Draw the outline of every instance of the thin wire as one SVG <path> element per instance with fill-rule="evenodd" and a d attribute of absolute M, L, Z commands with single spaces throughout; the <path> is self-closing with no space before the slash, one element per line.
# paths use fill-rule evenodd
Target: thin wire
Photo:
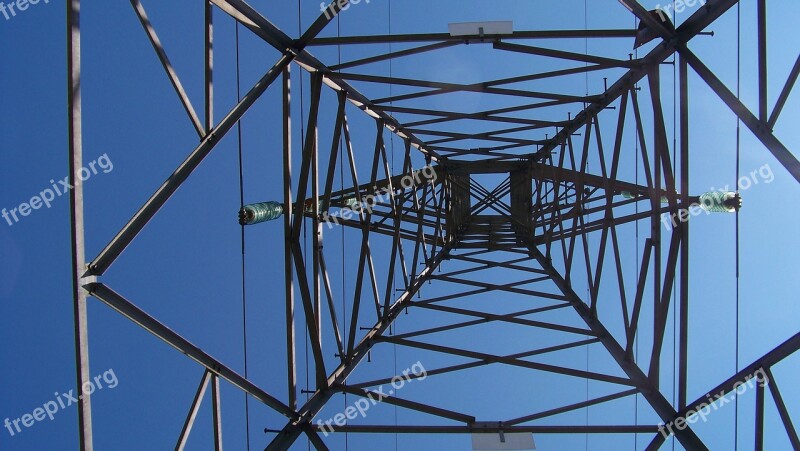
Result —
<path fill-rule="evenodd" d="M 301 110 L 300 114 L 301 130 L 301 146 L 305 142 L 304 107 L 303 71 L 301 70 L 299 74 L 300 78 L 300 96 Z M 309 387 L 310 383 L 309 378 L 309 356 L 308 333 L 304 333 L 305 349 L 305 376 L 306 382 L 305 386 L 306 402 L 309 398 Z M 302 10 L 300 0 L 298 0 L 297 6 L 298 10 L 298 36 L 302 36 Z M 303 227 L 303 241 L 304 245 L 307 244 L 307 231 L 306 227 Z M 308 245 L 304 246 L 304 260 L 308 262 L 307 253 Z M 310 451 L 310 439 L 306 438 L 307 448 Z"/>
<path fill-rule="evenodd" d="M 735 219 L 735 268 L 736 302 L 736 316 L 735 333 L 736 337 L 735 354 L 735 363 L 737 374 L 739 370 L 739 341 L 740 333 L 739 329 L 740 315 L 740 288 L 739 284 L 740 258 L 739 235 L 739 211 L 737 208 Z M 740 98 L 741 78 L 741 2 L 737 2 L 737 99 Z M 738 182 L 740 171 L 740 141 L 741 121 L 737 115 L 736 138 L 736 169 L 734 186 L 736 187 L 737 197 L 739 193 Z M 735 437 L 734 450 L 738 450 L 739 410 L 738 396 L 736 396 L 735 413 Z"/>
<path fill-rule="evenodd" d="M 677 366 L 678 362 L 677 341 L 677 318 L 678 314 L 676 281 L 673 277 L 672 287 L 673 325 L 673 385 L 672 390 L 673 406 L 677 406 L 678 402 L 676 389 L 677 385 Z M 673 54 L 673 121 L 672 125 L 673 131 L 672 165 L 673 181 L 677 172 L 677 160 L 676 156 L 677 144 L 677 55 Z M 673 11 L 676 11 L 675 22 L 677 23 L 677 10 L 676 6 L 677 0 L 673 0 Z M 672 443 L 673 451 L 675 450 L 675 439 Z M 685 247 L 688 243 L 682 243 Z"/>
<path fill-rule="evenodd" d="M 391 168 L 391 172 L 390 176 L 395 173 L 394 142 L 394 132 L 390 136 Z M 393 85 L 392 81 L 393 71 L 393 58 L 389 58 L 389 77 L 390 81 L 389 86 L 389 96 L 391 99 L 393 92 Z M 392 36 L 392 1 L 389 0 L 388 5 L 388 34 Z M 397 375 L 397 344 L 393 343 L 393 351 L 394 369 L 393 374 Z M 394 418 L 395 426 L 398 426 L 398 406 L 394 404 Z M 395 431 L 395 451 L 397 451 L 399 443 L 398 433 Z M 396 320 L 392 326 L 392 334 L 396 333 Z M 396 291 L 396 277 L 393 277 L 393 287 Z M 391 55 L 392 49 L 392 44 L 390 41 L 389 46 L 389 52 Z M 393 102 L 390 102 L 390 106 L 393 106 Z"/>
<path fill-rule="evenodd" d="M 242 273 L 241 277 L 242 293 L 243 346 L 244 360 L 244 378 L 248 379 L 247 342 L 247 313 L 246 290 L 245 237 L 245 229 L 243 224 L 241 227 L 241 263 Z M 238 159 L 240 202 L 240 208 L 244 207 L 244 182 L 241 119 L 237 123 Z M 236 86 L 237 104 L 241 99 L 240 76 L 240 56 L 239 33 L 239 23 L 237 22 L 235 26 L 235 32 L 236 50 L 235 54 L 236 60 Z M 247 450 L 250 451 L 249 397 L 245 392 L 246 439 Z"/>
<path fill-rule="evenodd" d="M 584 346 L 585 350 L 585 370 L 588 374 L 589 370 L 589 346 L 588 344 Z M 585 380 L 585 396 L 588 404 L 589 398 L 589 380 L 587 377 Z M 585 424 L 588 429 L 589 423 L 589 405 L 585 409 Z M 589 436 L 588 431 L 585 435 L 585 450 L 588 451 L 589 445 Z M 587 286 L 587 298 L 590 297 L 590 290 Z"/>
<path fill-rule="evenodd" d="M 635 252 L 634 269 L 636 276 L 637 287 L 639 282 L 639 269 L 637 264 L 639 257 L 639 221 L 635 221 Z M 635 132 L 634 136 L 635 146 L 635 183 L 639 185 L 639 137 L 638 126 L 634 127 Z M 638 333 L 634 338 L 634 361 L 638 363 L 639 347 Z M 635 425 L 638 425 L 638 420 L 639 392 L 635 393 Z M 638 449 L 638 432 L 634 436 L 634 449 Z M 639 211 L 639 202 L 634 202 L 636 215 L 638 215 Z M 639 26 L 636 19 L 634 17 L 634 30 Z M 638 48 L 634 50 L 636 60 L 638 60 Z M 632 89 L 636 90 L 636 84 Z"/>
<path fill-rule="evenodd" d="M 588 31 L 588 0 L 584 0 L 584 25 L 585 31 Z M 586 93 L 587 97 L 589 93 L 588 88 L 589 81 L 589 72 L 584 70 L 585 79 Z M 588 37 L 588 33 L 584 40 L 585 49 L 585 53 L 588 57 L 588 44 L 589 40 Z M 589 63 L 585 61 L 585 67 L 588 67 Z"/>
<path fill-rule="evenodd" d="M 588 0 L 584 0 L 584 29 L 588 32 L 588 4 Z M 585 78 L 585 94 L 588 98 L 589 92 L 589 72 L 584 70 Z M 585 345 L 585 363 L 586 371 L 589 372 L 589 345 Z M 585 378 L 585 393 L 587 404 L 589 400 L 589 379 Z M 589 421 L 589 409 L 588 405 L 585 409 L 585 423 L 588 429 Z M 588 33 L 587 35 L 584 40 L 585 54 L 588 58 Z M 589 445 L 589 435 L 587 431 L 585 435 L 585 449 L 588 451 Z M 588 171 L 588 157 L 584 163 L 586 167 L 581 167 L 579 171 Z M 590 287 L 587 287 L 587 297 L 590 297 Z M 587 132 L 585 139 L 588 139 L 588 134 Z M 584 64 L 588 68 L 588 62 Z M 584 108 L 586 108 L 586 104 L 584 102 Z"/>
<path fill-rule="evenodd" d="M 343 330 L 347 332 L 346 295 L 345 285 L 346 281 L 345 274 L 346 262 L 345 258 L 346 254 L 345 250 L 346 246 L 344 227 L 340 227 L 341 235 L 341 256 L 342 306 Z M 344 173 L 343 162 L 344 158 L 343 147 L 343 136 L 340 135 L 339 146 L 339 154 L 340 190 L 344 192 Z M 341 37 L 341 22 L 342 14 L 337 15 L 337 37 Z M 341 55 L 341 44 L 337 44 L 338 64 L 341 65 L 342 58 Z M 349 433 L 345 431 L 345 450 L 349 450 Z M 347 409 L 347 393 L 343 393 L 343 409 Z M 345 334 L 342 339 L 343 343 L 343 348 L 347 350 L 347 345 L 346 341 L 348 337 Z M 336 71 L 341 72 L 341 68 Z M 331 313 L 335 316 L 335 311 Z"/>
<path fill-rule="evenodd" d="M 393 374 L 397 375 L 398 371 L 397 360 L 397 348 L 396 344 L 393 348 L 394 369 Z M 398 410 L 396 404 L 394 407 L 394 416 L 395 426 L 398 427 Z M 396 431 L 395 436 L 395 451 L 399 450 L 398 449 L 398 434 Z M 397 332 L 396 330 L 397 326 L 396 321 L 393 325 L 393 332 L 389 335 L 393 335 Z"/>
<path fill-rule="evenodd" d="M 391 166 L 392 174 L 394 174 L 394 168 L 395 170 L 394 161 L 394 144 L 395 134 L 391 132 L 390 136 L 391 156 Z M 389 58 L 389 77 L 390 81 L 389 86 L 390 98 L 392 97 L 393 87 L 392 79 L 393 71 L 393 58 Z M 392 31 L 392 2 L 393 1 L 389 0 L 388 4 L 389 6 L 389 15 L 388 33 L 391 37 Z M 392 42 L 389 42 L 389 53 L 391 54 L 393 49 Z M 390 101 L 390 106 L 393 106 L 393 101 Z"/>

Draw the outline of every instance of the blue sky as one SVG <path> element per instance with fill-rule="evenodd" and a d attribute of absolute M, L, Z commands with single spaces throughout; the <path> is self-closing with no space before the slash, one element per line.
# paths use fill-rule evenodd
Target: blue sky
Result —
<path fill-rule="evenodd" d="M 87 257 L 92 259 L 195 146 L 198 139 L 127 1 L 83 2 L 84 161 L 89 162 L 106 155 L 114 169 L 93 175 L 86 183 Z M 236 134 L 229 134 L 103 277 L 105 283 L 230 367 L 243 372 L 240 229 L 236 221 L 239 198 Z M 10 225 L 0 221 L 0 363 L 0 421 L 29 413 L 74 386 L 74 352 L 70 272 L 69 207 L 66 195 Z M 13 209 L 67 175 L 65 0 L 32 5 L 8 20 L 0 16 L 0 41 L 3 45 L 0 73 L 0 208 Z M 112 368 L 119 385 L 98 391 L 92 399 L 96 449 L 162 449 L 174 446 L 203 369 L 93 298 L 89 300 L 91 375 L 100 375 Z M 744 366 L 798 332 L 800 279 L 795 276 L 800 243 L 794 234 L 800 215 L 791 200 L 798 196 L 798 184 L 743 126 L 741 137 L 741 173 L 767 167 L 772 177 L 741 192 L 739 366 Z M 446 31 L 448 22 L 513 19 L 515 30 L 567 28 L 629 28 L 634 18 L 615 0 L 591 1 L 585 18 L 583 1 L 374 1 L 354 6 L 320 36 L 355 35 Z M 734 215 L 700 215 L 691 225 L 690 399 L 695 399 L 735 372 L 735 326 Z M 401 396 L 476 415 L 480 421 L 510 418 L 609 393 L 607 385 L 494 365 L 476 369 L 463 378 L 431 377 L 404 387 Z M 281 399 L 286 399 L 283 303 L 282 225 L 278 221 L 247 229 L 248 374 L 253 381 Z M 691 70 L 691 190 L 694 195 L 735 182 L 735 117 Z M 499 54 L 488 46 L 468 45 L 419 56 L 410 64 L 384 62 L 358 69 L 371 74 L 465 83 L 550 69 L 532 65 L 524 55 Z M 273 85 L 243 119 L 245 203 L 282 199 L 280 88 Z M 145 7 L 197 110 L 202 104 L 202 9 L 197 1 L 176 0 L 169 2 L 145 1 Z M 794 33 L 800 5 L 774 1 L 770 5 L 770 106 L 784 83 L 798 52 Z M 0 429 L 0 450 L 77 449 L 77 409 L 71 406 L 14 436 Z M 557 337 L 492 325 L 443 334 L 438 343 L 497 353 L 523 352 Z M 689 45 L 733 91 L 736 85 L 736 8 L 711 27 L 716 37 L 700 36 Z M 382 343 L 352 376 L 356 382 L 390 376 L 418 362 L 431 369 L 466 360 Z M 215 8 L 217 121 L 236 103 L 234 21 Z M 357 232 L 325 231 L 326 251 L 335 293 L 346 292 L 351 304 L 358 253 Z M 649 425 L 657 421 L 641 396 L 548 420 L 541 424 L 604 424 L 611 417 Z M 469 449 L 468 436 L 350 436 L 346 440 L 350 449 Z M 742 1 L 742 100 L 756 109 L 755 0 Z M 278 51 L 241 29 L 241 85 L 244 93 L 278 58 Z M 245 449 L 243 394 L 222 382 L 223 436 L 228 449 Z M 600 345 L 553 355 L 536 361 L 619 374 Z M 369 175 L 375 131 L 373 122 L 352 107 L 348 112 L 361 179 Z M 733 449 L 734 408 L 729 405 L 695 428 L 711 449 Z M 631 50 L 630 39 L 606 41 L 543 41 L 534 44 L 624 59 Z M 619 449 L 617 436 L 536 436 L 540 449 Z M 791 383 L 800 371 L 800 358 L 794 355 L 773 369 L 796 425 L 800 420 L 800 389 Z M 293 38 L 298 36 L 298 3 L 257 0 L 250 3 Z M 413 106 L 478 111 L 502 104 L 498 98 L 466 94 L 430 97 Z M 250 401 L 250 443 L 257 450 L 273 438 L 261 429 L 283 427 L 283 417 Z M 380 404 L 360 424 L 443 424 L 438 419 Z M 309 109 L 308 75 L 293 65 L 295 168 L 299 153 L 301 115 Z M 800 147 L 798 96 L 792 95 L 774 132 L 791 151 Z M 602 73 L 524 87 L 578 94 L 602 91 Z M 489 295 L 465 299 L 460 305 L 510 312 L 530 307 L 530 299 Z M 650 226 L 620 228 L 626 271 L 637 269 L 636 243 L 642 244 Z M 395 334 L 447 323 L 444 316 L 413 309 L 396 323 Z M 321 160 L 326 161 L 335 111 L 335 95 L 325 88 L 320 122 Z M 211 412 L 207 397 L 190 440 L 190 449 L 212 449 Z M 790 449 L 773 404 L 767 399 L 767 449 Z M 751 448 L 753 393 L 747 392 L 740 403 L 740 447 Z M 672 399 L 672 319 L 670 315 L 661 383 L 667 398 Z M 668 135 L 673 136 L 672 65 L 661 66 Z M 628 124 L 620 178 L 635 180 L 634 136 Z M 377 44 L 340 49 L 342 62 L 405 46 Z M 409 92 L 409 88 L 357 84 L 369 98 Z M 300 27 L 304 30 L 319 14 L 319 1 L 302 0 Z M 386 273 L 390 241 L 374 238 L 378 273 Z M 606 283 L 601 293 L 610 306 L 602 311 L 614 325 L 615 285 Z M 338 395 L 318 418 L 327 419 L 355 401 Z M 602 113 L 605 147 L 609 148 L 616 111 Z M 386 134 L 387 148 L 400 171 L 403 145 Z M 305 389 L 306 357 L 301 334 L 298 351 L 298 379 Z M 338 62 L 338 48 L 311 48 L 324 63 Z M 454 292 L 444 283 L 425 286 L 422 298 Z M 575 313 L 563 311 L 543 318 L 579 326 Z M 486 271 L 479 280 L 512 281 L 519 275 Z M 653 435 L 625 438 L 632 448 L 643 449 Z M 345 449 L 344 436 L 326 438 L 331 449 Z M 329 336 L 324 352 L 332 368 L 334 348 Z M 646 118 L 651 116 L 644 85 L 641 101 Z M 642 336 L 642 357 L 647 356 L 648 332 Z M 366 327 L 375 321 L 365 313 L 358 323 Z M 455 130 L 472 130 L 474 123 L 452 125 Z M 459 270 L 458 262 L 446 262 L 445 271 Z M 641 1 L 649 10 L 658 2 Z M 622 74 L 610 71 L 610 81 Z"/>

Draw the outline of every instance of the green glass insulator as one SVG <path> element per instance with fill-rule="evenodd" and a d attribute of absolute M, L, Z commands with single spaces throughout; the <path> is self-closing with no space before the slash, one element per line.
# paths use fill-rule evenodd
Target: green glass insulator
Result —
<path fill-rule="evenodd" d="M 626 199 L 631 199 L 641 197 L 628 191 L 620 191 L 620 196 Z M 668 203 L 668 199 L 667 196 L 663 195 L 660 198 L 660 202 L 663 203 Z"/>
<path fill-rule="evenodd" d="M 702 209 L 711 212 L 733 213 L 741 206 L 741 200 L 735 192 L 727 192 L 715 191 L 705 193 L 699 196 L 699 203 Z"/>
<path fill-rule="evenodd" d="M 284 212 L 284 207 L 280 202 L 271 201 L 246 205 L 239 211 L 239 222 L 243 225 L 250 225 L 264 222 L 274 220 L 282 216 Z"/>

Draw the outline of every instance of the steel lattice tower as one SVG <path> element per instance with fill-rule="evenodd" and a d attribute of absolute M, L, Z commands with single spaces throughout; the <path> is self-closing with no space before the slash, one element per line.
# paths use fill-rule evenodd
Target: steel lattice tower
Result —
<path fill-rule="evenodd" d="M 377 397 L 374 388 L 392 380 L 355 381 L 350 377 L 369 355 L 391 345 L 462 359 L 460 364 L 428 365 L 427 377 L 452 377 L 486 365 L 504 365 L 530 371 L 532 382 L 541 374 L 597 382 L 613 387 L 609 394 L 511 418 L 485 419 L 441 407 L 447 400 L 412 401 L 399 395 L 381 395 L 382 402 L 432 416 L 429 424 L 349 425 L 334 428 L 337 433 L 422 433 L 647 434 L 653 438 L 647 449 L 657 449 L 666 441 L 657 424 L 634 424 L 615 418 L 602 425 L 541 425 L 538 420 L 639 395 L 686 449 L 708 449 L 684 417 L 707 401 L 688 399 L 689 299 L 689 222 L 678 221 L 669 231 L 662 228 L 662 214 L 674 215 L 704 202 L 689 186 L 689 71 L 690 67 L 798 182 L 800 163 L 772 132 L 800 72 L 800 57 L 771 111 L 767 104 L 766 0 L 758 0 L 759 108 L 754 113 L 689 49 L 688 44 L 736 4 L 738 0 L 709 0 L 676 28 L 631 0 L 619 0 L 641 23 L 640 29 L 521 31 L 505 34 L 452 35 L 445 33 L 317 38 L 349 2 L 337 1 L 295 40 L 243 0 L 206 0 L 204 121 L 198 116 L 139 0 L 130 1 L 201 142 L 97 256 L 88 260 L 84 254 L 83 185 L 73 169 L 82 167 L 80 0 L 68 1 L 70 136 L 73 271 L 78 384 L 89 380 L 86 300 L 93 296 L 197 362 L 205 371 L 177 446 L 184 444 L 208 385 L 212 386 L 217 449 L 221 449 L 218 387 L 221 379 L 286 417 L 285 426 L 270 437 L 269 449 L 287 449 L 304 434 L 317 449 L 327 449 L 318 415 L 339 393 L 362 398 Z M 282 90 L 284 197 L 276 197 L 285 248 L 285 316 L 287 396 L 271 394 L 187 340 L 99 279 L 194 171 L 267 89 Z M 465 44 L 481 44 L 493 50 L 577 63 L 573 68 L 463 84 L 355 73 L 354 68 L 390 59 L 401 65 L 406 58 Z M 229 16 L 283 55 L 220 121 L 213 121 L 213 11 Z M 761 449 L 764 432 L 764 402 L 770 392 L 794 449 L 800 449 L 797 433 L 770 368 L 800 347 L 800 333 L 722 382 L 710 392 L 730 392 L 761 370 L 771 381 L 757 389 L 755 449 Z M 517 353 L 485 352 L 468 342 L 459 347 L 437 342 L 438 334 L 488 324 L 526 337 L 526 330 L 552 333 L 553 340 L 526 341 L 527 351 Z M 331 281 L 331 256 L 323 246 L 330 219 L 356 236 L 357 271 L 353 274 L 344 312 Z M 657 45 L 642 57 L 617 59 L 529 45 L 525 41 L 569 39 L 656 40 Z M 585 95 L 515 89 L 506 85 L 612 70 L 625 71 L 599 94 Z M 398 102 L 463 92 L 502 96 L 518 103 L 484 111 L 442 111 Z M 327 64 L 313 56 L 308 47 L 367 43 L 418 43 L 412 47 L 342 64 Z M 679 140 L 671 145 L 662 100 L 661 65 L 674 55 L 677 66 Z M 293 142 L 291 68 L 309 73 L 310 100 L 303 143 Z M 669 314 L 677 317 L 677 401 L 667 398 L 661 384 L 661 368 Z M 616 365 L 616 371 L 597 371 L 538 361 L 534 358 L 584 348 Z M 304 335 L 310 340 L 313 384 L 308 401 L 298 399 L 296 347 Z M 643 232 L 635 271 L 623 270 L 620 229 L 639 223 Z M 623 134 L 635 132 L 642 182 L 619 175 L 622 155 L 632 155 Z M 452 302 L 476 296 L 511 296 L 529 303 L 522 311 L 499 311 L 498 305 Z M 437 314 L 447 322 L 394 334 L 393 325 L 406 311 L 410 317 Z M 359 83 L 405 86 L 415 91 L 371 100 L 353 86 Z M 92 449 L 91 403 L 88 396 L 79 402 L 81 449 Z M 387 132 L 402 144 L 400 170 L 391 171 L 386 139 Z M 476 121 L 491 129 L 473 133 L 447 131 L 458 120 Z M 331 135 L 324 140 L 317 132 L 325 110 L 336 113 Z M 350 133 L 373 134 L 373 147 L 355 149 Z M 352 114 L 366 115 L 375 128 L 351 130 Z M 645 352 L 634 353 L 634 342 L 643 329 L 650 335 Z M 455 288 L 450 295 L 425 296 L 427 286 Z M 562 118 L 559 107 L 578 104 L 581 113 Z M 334 189 L 338 165 L 345 167 L 344 189 Z M 371 173 L 357 174 L 356 159 L 371 161 Z M 510 281 L 487 280 L 480 275 L 502 271 Z M 373 207 L 343 216 L 348 207 L 372 203 Z M 482 147 L 458 146 L 469 139 L 490 143 Z M 568 325 L 547 314 L 554 312 L 575 319 Z M 476 343 L 493 340 L 476 332 Z M 376 253 L 390 257 L 376 265 Z M 735 200 L 719 199 L 735 209 Z M 337 101 L 325 101 L 328 90 Z"/>

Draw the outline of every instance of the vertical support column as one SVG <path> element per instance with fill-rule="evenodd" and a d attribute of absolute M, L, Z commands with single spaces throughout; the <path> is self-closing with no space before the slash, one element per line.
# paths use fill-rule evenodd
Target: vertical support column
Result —
<path fill-rule="evenodd" d="M 656 138 L 654 145 L 654 161 L 653 176 L 655 195 L 652 200 L 653 213 L 651 222 L 652 238 L 654 246 L 653 285 L 654 337 L 663 336 L 663 332 L 659 330 L 659 322 L 658 313 L 660 309 L 660 304 L 662 285 L 662 251 L 660 211 L 659 206 L 662 187 L 662 152 L 668 152 L 661 139 Z M 650 371 L 649 376 L 657 390 L 660 386 L 661 353 L 659 352 L 652 356 L 653 360 L 650 364 Z M 651 96 L 660 96 L 658 92 L 654 93 L 653 89 L 660 89 L 660 66 L 656 65 L 648 75 L 651 88 Z M 658 119 L 654 117 L 654 127 L 658 129 L 664 125 L 655 123 Z"/>
<path fill-rule="evenodd" d="M 204 0 L 205 6 L 205 129 L 206 133 L 210 132 L 214 125 L 213 118 L 213 6 L 210 0 Z"/>
<path fill-rule="evenodd" d="M 305 325 L 308 333 L 315 364 L 317 387 L 324 387 L 327 379 L 319 331 L 317 326 L 315 308 L 312 291 L 309 285 L 308 269 L 302 249 L 301 236 L 305 218 L 304 211 L 306 202 L 313 199 L 307 197 L 310 171 L 313 149 L 316 145 L 316 134 L 308 132 L 305 136 L 305 142 L 302 149 L 302 161 L 297 184 L 296 205 L 301 211 L 295 212 L 291 222 L 291 238 L 292 258 L 302 301 Z M 312 72 L 311 77 L 311 101 L 308 115 L 307 130 L 315 130 L 317 126 L 322 83 L 322 75 L 318 72 Z"/>
<path fill-rule="evenodd" d="M 763 451 L 764 427 L 764 409 L 765 391 L 764 384 L 758 383 L 756 385 L 756 401 L 755 424 L 754 451 Z"/>
<path fill-rule="evenodd" d="M 290 409 L 297 411 L 296 380 L 295 329 L 294 320 L 294 304 L 292 256 L 292 227 L 291 223 L 293 212 L 291 186 L 291 80 L 290 65 L 283 70 L 282 84 L 283 92 L 283 154 L 284 172 L 283 176 L 284 188 L 284 213 L 283 218 L 284 222 L 285 272 L 286 314 L 287 358 L 288 382 L 288 405 Z"/>
<path fill-rule="evenodd" d="M 681 221 L 679 225 L 681 234 L 680 267 L 680 281 L 679 338 L 678 399 L 679 410 L 683 410 L 686 406 L 687 398 L 688 369 L 688 320 L 689 308 L 688 304 L 689 290 L 689 221 Z M 679 60 L 680 132 L 680 179 L 681 208 L 688 208 L 689 202 L 689 120 L 688 87 L 688 64 L 684 57 L 680 56 Z"/>
<path fill-rule="evenodd" d="M 87 297 L 88 292 L 83 288 L 83 275 L 86 270 L 84 232 L 83 182 L 77 174 L 82 166 L 82 117 L 81 72 L 80 9 L 80 0 L 68 0 L 67 5 L 68 78 L 69 172 L 69 180 L 73 188 L 70 193 L 72 266 L 74 329 L 76 353 L 76 371 L 78 392 L 85 383 L 91 383 L 89 359 Z M 90 395 L 85 392 L 78 402 L 79 428 L 79 442 L 81 451 L 93 450 Z"/>
<path fill-rule="evenodd" d="M 531 201 L 533 194 L 532 186 L 533 186 L 531 170 L 531 166 L 527 165 L 524 169 L 517 170 L 510 173 L 511 187 L 510 198 L 511 196 L 511 210 L 512 218 L 518 223 L 523 225 L 523 227 L 515 227 L 515 232 L 519 241 L 525 243 L 531 238 L 533 231 L 533 225 L 531 217 L 532 208 Z M 454 203 L 457 201 L 452 199 Z"/>
<path fill-rule="evenodd" d="M 215 446 L 215 451 L 222 451 L 222 436 L 221 413 L 221 403 L 219 387 L 219 377 L 216 375 L 212 375 L 212 392 L 213 414 L 213 422 Z"/>
<path fill-rule="evenodd" d="M 312 273 L 313 281 L 313 294 L 314 310 L 318 341 L 321 349 L 322 345 L 322 309 L 320 275 L 320 255 L 322 244 L 322 226 L 319 219 L 319 148 L 318 121 L 314 121 L 313 128 L 308 129 L 306 133 L 313 133 L 313 146 L 311 149 L 311 184 L 312 194 L 311 198 L 312 226 L 313 233 L 312 240 L 312 259 L 313 269 Z M 312 102 L 317 101 L 316 110 L 319 111 L 319 105 L 321 102 L 321 94 L 314 97 L 312 95 Z M 320 83 L 323 76 L 319 73 Z"/>
<path fill-rule="evenodd" d="M 758 47 L 759 87 L 759 120 L 764 123 L 768 123 L 768 90 L 767 86 L 768 82 L 767 57 L 767 29 L 766 6 L 766 0 L 757 0 L 757 7 L 758 33 L 757 43 Z"/>

